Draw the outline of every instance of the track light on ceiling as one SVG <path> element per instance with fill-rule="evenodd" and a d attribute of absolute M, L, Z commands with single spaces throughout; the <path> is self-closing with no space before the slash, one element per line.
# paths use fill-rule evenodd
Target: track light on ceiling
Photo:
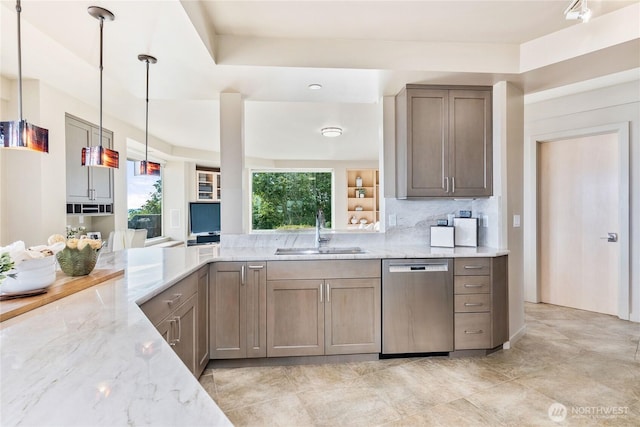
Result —
<path fill-rule="evenodd" d="M 19 120 L 15 121 L 6 121 L 0 122 L 0 147 L 5 148 L 19 148 L 48 153 L 48 130 L 29 123 L 23 119 L 22 96 L 21 31 L 21 1 L 16 0 L 17 24 L 18 58 L 18 100 Z"/>
<path fill-rule="evenodd" d="M 146 110 L 145 133 L 145 161 L 135 162 L 134 173 L 136 175 L 147 175 L 160 176 L 160 169 L 161 165 L 158 163 L 148 161 L 148 128 L 149 106 L 149 65 L 157 62 L 156 58 L 150 55 L 140 54 L 137 59 L 146 63 Z"/>
<path fill-rule="evenodd" d="M 568 7 L 564 11 L 565 18 L 568 20 L 581 20 L 584 24 L 590 20 L 592 14 L 591 10 L 587 7 L 587 0 L 572 0 Z"/>
<path fill-rule="evenodd" d="M 321 134 L 326 137 L 337 137 L 341 135 L 342 135 L 342 129 L 338 127 L 326 127 L 321 129 Z"/>
<path fill-rule="evenodd" d="M 87 9 L 89 14 L 100 21 L 100 91 L 99 132 L 99 145 L 82 148 L 82 165 L 87 166 L 98 167 L 119 168 L 119 152 L 102 146 L 103 136 L 103 113 L 102 111 L 103 105 L 103 25 L 105 20 L 113 21 L 116 17 L 109 10 L 95 6 L 91 6 Z"/>

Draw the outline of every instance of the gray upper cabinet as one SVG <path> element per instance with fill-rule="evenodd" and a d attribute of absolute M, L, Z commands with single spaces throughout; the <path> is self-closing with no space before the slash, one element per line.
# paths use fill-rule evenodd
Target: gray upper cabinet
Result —
<path fill-rule="evenodd" d="M 71 116 L 67 114 L 65 124 L 66 158 L 66 177 L 67 203 L 93 203 L 108 204 L 113 203 L 113 171 L 109 168 L 86 167 L 81 165 L 82 147 L 99 145 L 99 127 Z M 112 149 L 113 139 L 113 132 L 103 129 L 103 137 L 102 146 Z"/>
<path fill-rule="evenodd" d="M 407 85 L 396 97 L 396 157 L 397 161 L 396 192 L 397 198 L 426 197 L 487 197 L 492 195 L 492 87 L 450 87 Z"/>

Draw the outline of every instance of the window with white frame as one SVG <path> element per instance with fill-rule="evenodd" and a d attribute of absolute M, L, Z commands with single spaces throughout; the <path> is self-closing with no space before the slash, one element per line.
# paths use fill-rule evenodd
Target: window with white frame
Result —
<path fill-rule="evenodd" d="M 134 175 L 134 160 L 127 160 L 127 197 L 128 219 L 128 228 L 133 229 L 147 229 L 147 239 L 162 237 L 162 168 L 160 176 L 140 175 Z"/>

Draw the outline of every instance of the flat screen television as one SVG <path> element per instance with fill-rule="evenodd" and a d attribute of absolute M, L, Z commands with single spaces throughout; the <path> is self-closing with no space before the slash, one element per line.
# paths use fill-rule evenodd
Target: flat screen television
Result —
<path fill-rule="evenodd" d="M 190 233 L 193 235 L 215 235 L 219 234 L 221 229 L 220 212 L 220 202 L 190 202 L 189 207 L 189 215 Z"/>

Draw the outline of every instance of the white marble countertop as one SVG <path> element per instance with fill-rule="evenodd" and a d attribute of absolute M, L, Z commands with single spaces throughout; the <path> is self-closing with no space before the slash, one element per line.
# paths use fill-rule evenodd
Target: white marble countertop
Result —
<path fill-rule="evenodd" d="M 97 268 L 125 268 L 124 275 L 0 323 L 0 426 L 25 425 L 182 425 L 230 425 L 229 421 L 137 306 L 211 261 L 241 261 L 264 260 L 422 258 L 461 257 L 490 257 L 504 255 L 509 251 L 486 248 L 430 248 L 426 246 L 402 246 L 368 247 L 365 254 L 335 255 L 275 255 L 275 248 L 230 248 L 209 245 L 188 247 L 134 249 L 101 255 Z"/>

